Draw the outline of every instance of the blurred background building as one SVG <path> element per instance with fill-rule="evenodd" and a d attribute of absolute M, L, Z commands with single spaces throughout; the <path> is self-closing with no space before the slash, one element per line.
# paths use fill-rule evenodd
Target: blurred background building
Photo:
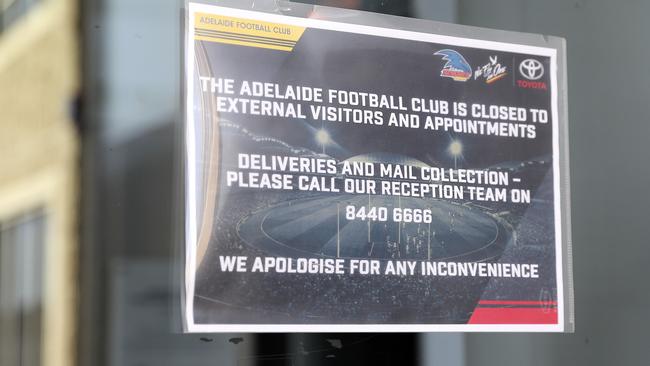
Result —
<path fill-rule="evenodd" d="M 79 138 L 74 123 L 72 106 L 79 89 L 79 64 L 78 3 L 68 0 L 5 0 L 0 3 L 0 365 L 43 365 L 62 366 L 74 364 L 76 357 L 76 330 L 78 239 L 77 215 L 79 198 L 78 180 Z"/>
<path fill-rule="evenodd" d="M 575 334 L 283 335 L 183 335 L 179 333 L 178 285 L 179 271 L 173 228 L 176 177 L 174 171 L 176 128 L 180 122 L 181 1 L 173 0 L 1 0 L 0 5 L 0 365 L 135 365 L 309 365 L 332 364 L 379 365 L 576 365 L 647 364 L 650 288 L 645 282 L 650 255 L 649 238 L 650 133 L 646 107 L 650 98 L 650 75 L 644 71 L 650 50 L 645 44 L 650 31 L 650 2 L 638 1 L 620 3 L 603 0 L 497 0 L 488 2 L 475 0 L 330 0 L 317 3 L 455 23 L 559 36 L 567 38 L 572 179 L 573 231 L 577 321 Z"/>

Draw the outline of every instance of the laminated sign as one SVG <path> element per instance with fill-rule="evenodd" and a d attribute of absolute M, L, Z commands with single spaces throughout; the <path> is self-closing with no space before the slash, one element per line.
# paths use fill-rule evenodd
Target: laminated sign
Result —
<path fill-rule="evenodd" d="M 189 332 L 573 331 L 571 272 L 564 41 L 559 38 L 475 28 L 294 3 L 287 9 L 248 9 L 191 3 L 186 7 L 184 81 L 186 110 L 183 141 L 185 271 L 183 285 L 183 319 Z"/>

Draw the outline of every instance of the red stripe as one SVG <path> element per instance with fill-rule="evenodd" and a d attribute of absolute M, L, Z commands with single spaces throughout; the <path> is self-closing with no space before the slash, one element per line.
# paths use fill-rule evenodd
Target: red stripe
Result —
<path fill-rule="evenodd" d="M 558 320 L 557 309 L 541 308 L 476 308 L 473 313 L 468 324 L 557 324 Z"/>
<path fill-rule="evenodd" d="M 478 305 L 557 305 L 557 301 L 521 301 L 509 300 L 505 301 L 497 300 L 480 300 Z"/>

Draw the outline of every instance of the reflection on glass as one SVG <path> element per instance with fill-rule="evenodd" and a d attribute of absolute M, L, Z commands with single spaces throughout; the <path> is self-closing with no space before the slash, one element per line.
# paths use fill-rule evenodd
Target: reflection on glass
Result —
<path fill-rule="evenodd" d="M 23 216 L 7 222 L 0 222 L 0 365 L 33 366 L 41 364 L 41 319 L 43 270 L 42 272 L 44 241 L 45 217 L 38 213 Z"/>

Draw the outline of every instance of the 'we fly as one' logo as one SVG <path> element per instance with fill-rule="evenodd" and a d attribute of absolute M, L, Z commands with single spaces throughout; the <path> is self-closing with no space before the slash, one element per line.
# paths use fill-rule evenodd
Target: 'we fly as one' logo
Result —
<path fill-rule="evenodd" d="M 479 77 L 483 77 L 488 85 L 493 82 L 502 78 L 507 75 L 507 67 L 499 63 L 496 55 L 489 57 L 489 61 L 486 65 L 481 66 L 474 71 L 474 80 L 478 79 Z"/>

